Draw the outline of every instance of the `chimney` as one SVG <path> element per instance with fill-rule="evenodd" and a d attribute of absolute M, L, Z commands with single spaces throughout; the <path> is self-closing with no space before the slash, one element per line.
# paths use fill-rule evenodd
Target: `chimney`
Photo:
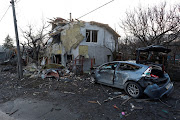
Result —
<path fill-rule="evenodd" d="M 70 21 L 72 21 L 72 17 L 70 12 Z"/>

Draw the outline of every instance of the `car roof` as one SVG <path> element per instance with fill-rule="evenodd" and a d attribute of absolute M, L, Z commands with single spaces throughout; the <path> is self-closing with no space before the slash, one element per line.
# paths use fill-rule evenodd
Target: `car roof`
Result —
<path fill-rule="evenodd" d="M 135 65 L 141 67 L 148 67 L 148 66 L 143 64 L 139 64 L 134 61 L 115 61 L 111 62 L 107 62 L 110 63 L 115 63 L 116 62 L 121 63 L 125 63 Z"/>

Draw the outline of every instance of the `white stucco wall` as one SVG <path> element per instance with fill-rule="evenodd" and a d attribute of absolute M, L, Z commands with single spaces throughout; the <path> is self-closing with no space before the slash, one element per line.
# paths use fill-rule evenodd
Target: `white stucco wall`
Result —
<path fill-rule="evenodd" d="M 113 36 L 106 28 L 97 26 L 98 25 L 91 25 L 91 24 L 87 22 L 86 21 L 82 27 L 81 25 L 80 31 L 81 33 L 84 37 L 83 41 L 81 41 L 81 42 L 77 48 L 72 48 L 69 52 L 64 55 L 66 55 L 68 54 L 73 55 L 73 60 L 79 56 L 79 46 L 81 45 L 88 46 L 88 57 L 90 58 L 85 58 L 84 63 L 84 71 L 86 71 L 90 70 L 91 64 L 91 59 L 95 58 L 95 64 L 94 62 L 93 66 L 97 66 L 109 61 L 108 60 L 107 54 L 111 56 L 110 61 L 114 60 L 113 59 L 113 56 L 111 51 L 114 51 L 115 49 L 115 39 L 114 41 Z M 94 30 L 98 31 L 97 42 L 86 42 L 86 30 Z M 64 46 L 59 45 L 55 45 L 51 47 L 53 48 L 52 52 L 56 54 L 58 49 L 61 51 L 58 51 L 61 55 L 62 52 L 64 54 L 62 48 Z M 66 28 L 70 29 L 69 27 L 65 26 L 64 28 Z M 64 60 L 66 60 L 65 58 Z M 109 50 L 110 49 L 112 50 Z"/>
<path fill-rule="evenodd" d="M 113 51 L 114 51 L 115 47 L 115 41 L 113 39 L 113 35 L 108 31 L 104 28 L 103 27 L 99 27 L 96 25 L 90 25 L 90 23 L 85 23 L 85 26 L 83 27 L 81 27 L 81 31 L 82 35 L 86 37 L 86 32 L 87 28 L 89 30 L 97 30 L 98 32 L 98 36 L 97 43 L 95 42 L 86 42 L 86 38 L 79 44 L 81 45 L 96 46 L 102 46 L 100 47 L 104 46 L 103 47 L 105 46 L 109 48 Z"/>
<path fill-rule="evenodd" d="M 115 40 L 113 39 L 113 35 L 108 31 L 105 28 L 96 26 L 97 25 L 90 25 L 90 23 L 85 23 L 85 26 L 83 27 L 81 27 L 81 34 L 85 37 L 83 41 L 79 44 L 88 46 L 88 53 L 89 59 L 86 58 L 84 62 L 84 71 L 86 71 L 90 70 L 91 64 L 91 59 L 94 58 L 95 58 L 95 62 L 94 66 L 97 66 L 102 64 L 108 61 L 107 56 L 107 55 L 111 55 L 111 60 L 113 60 L 113 56 L 112 53 L 107 47 L 111 49 L 113 52 L 115 49 Z M 86 30 L 96 30 L 98 31 L 98 35 L 97 42 L 86 42 Z M 79 54 L 79 45 L 76 49 L 72 49 L 71 51 L 71 55 L 72 53 L 75 59 Z"/>

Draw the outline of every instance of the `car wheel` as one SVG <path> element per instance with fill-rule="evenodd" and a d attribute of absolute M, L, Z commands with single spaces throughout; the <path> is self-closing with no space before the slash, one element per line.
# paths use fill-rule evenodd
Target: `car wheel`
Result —
<path fill-rule="evenodd" d="M 142 87 L 138 84 L 134 82 L 128 82 L 126 88 L 126 92 L 131 96 L 134 98 L 140 98 L 138 97 L 142 96 L 143 92 Z"/>

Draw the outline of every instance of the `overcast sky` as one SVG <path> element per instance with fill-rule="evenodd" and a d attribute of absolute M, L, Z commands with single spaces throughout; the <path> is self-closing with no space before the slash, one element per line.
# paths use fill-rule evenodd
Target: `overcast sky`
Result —
<path fill-rule="evenodd" d="M 69 13 L 72 13 L 72 18 L 74 19 L 78 18 L 87 13 L 112 0 L 15 0 L 16 2 L 16 14 L 19 33 L 19 36 L 20 42 L 24 40 L 21 33 L 21 29 L 25 30 L 29 24 L 30 24 L 36 27 L 36 28 L 40 27 L 43 18 L 46 22 L 49 19 L 56 17 L 60 17 L 65 19 L 69 19 Z M 93 21 L 100 22 L 105 24 L 109 24 L 110 27 L 117 30 L 120 35 L 122 35 L 123 34 L 118 25 L 120 21 L 120 19 L 123 19 L 125 12 L 129 10 L 133 10 L 136 7 L 140 5 L 144 7 L 150 6 L 157 5 L 165 1 L 166 1 L 168 6 L 171 6 L 175 4 L 180 3 L 180 0 L 114 0 L 114 1 L 103 7 L 81 18 L 80 19 L 80 20 L 87 21 Z M 14 40 L 15 43 L 15 35 L 14 28 L 12 11 L 12 7 L 8 8 L 9 5 L 11 0 L 0 0 L 0 43 L 1 45 L 4 41 L 5 37 L 9 34 Z M 4 17 L 3 16 L 7 9 L 9 9 Z"/>

